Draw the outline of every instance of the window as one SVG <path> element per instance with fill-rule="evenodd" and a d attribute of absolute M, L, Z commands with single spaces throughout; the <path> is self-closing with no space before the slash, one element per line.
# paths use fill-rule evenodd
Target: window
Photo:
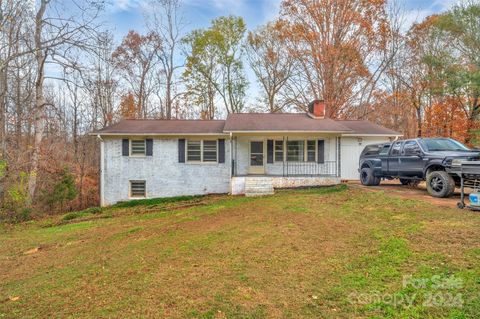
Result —
<path fill-rule="evenodd" d="M 287 161 L 294 162 L 303 162 L 304 160 L 304 141 L 287 141 Z"/>
<path fill-rule="evenodd" d="M 387 155 L 390 148 L 390 144 L 384 144 L 379 153 L 379 155 Z"/>
<path fill-rule="evenodd" d="M 210 141 L 203 141 L 203 161 L 206 162 L 217 162 L 217 142 L 216 140 Z"/>
<path fill-rule="evenodd" d="M 283 162 L 283 150 L 284 146 L 283 145 L 283 141 L 277 140 L 275 141 L 274 142 L 274 161 L 277 162 Z"/>
<path fill-rule="evenodd" d="M 468 148 L 462 144 L 454 140 L 446 138 L 431 138 L 429 139 L 421 139 L 420 142 L 423 147 L 426 151 L 467 151 L 470 149 Z"/>
<path fill-rule="evenodd" d="M 393 146 L 392 148 L 391 155 L 400 155 L 401 146 L 402 142 L 396 142 Z"/>
<path fill-rule="evenodd" d="M 187 141 L 187 161 L 201 161 L 201 141 L 189 141 L 191 140 Z"/>
<path fill-rule="evenodd" d="M 135 156 L 135 155 L 140 156 L 145 156 L 146 154 L 146 141 L 144 140 L 131 140 L 130 143 L 130 155 Z"/>
<path fill-rule="evenodd" d="M 316 141 L 314 140 L 308 140 L 307 143 L 307 161 L 310 162 L 315 162 L 316 160 Z"/>
<path fill-rule="evenodd" d="M 403 154 L 410 154 L 417 153 L 417 155 L 420 151 L 420 148 L 418 144 L 414 141 L 406 141 L 403 148 Z"/>
<path fill-rule="evenodd" d="M 130 181 L 130 197 L 134 197 L 139 198 L 146 197 L 146 182 L 144 181 Z"/>
<path fill-rule="evenodd" d="M 218 162 L 217 153 L 217 140 L 207 140 L 203 141 L 199 140 L 187 140 L 187 147 L 186 151 L 187 155 L 187 162 Z"/>

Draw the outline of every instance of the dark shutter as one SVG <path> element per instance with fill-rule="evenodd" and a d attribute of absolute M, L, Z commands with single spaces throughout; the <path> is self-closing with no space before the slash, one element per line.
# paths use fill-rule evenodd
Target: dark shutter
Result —
<path fill-rule="evenodd" d="M 274 161 L 274 141 L 272 140 L 267 140 L 267 163 L 273 163 Z"/>
<path fill-rule="evenodd" d="M 153 156 L 153 139 L 146 139 L 146 156 Z"/>
<path fill-rule="evenodd" d="M 221 163 L 225 163 L 225 139 L 219 139 L 218 142 L 218 162 Z"/>
<path fill-rule="evenodd" d="M 122 139 L 122 156 L 129 156 L 129 139 Z"/>
<path fill-rule="evenodd" d="M 318 157 L 317 162 L 323 164 L 325 162 L 324 157 L 324 140 L 319 140 L 317 141 L 318 145 Z"/>
<path fill-rule="evenodd" d="M 185 163 L 185 139 L 179 139 L 178 142 L 178 159 L 179 163 Z"/>

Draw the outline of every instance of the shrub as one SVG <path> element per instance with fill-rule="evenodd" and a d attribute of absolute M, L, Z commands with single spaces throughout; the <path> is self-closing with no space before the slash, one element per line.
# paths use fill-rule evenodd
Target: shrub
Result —
<path fill-rule="evenodd" d="M 62 220 L 67 221 L 82 217 L 84 217 L 90 215 L 101 214 L 103 211 L 104 210 L 100 207 L 92 207 L 81 211 L 73 212 L 68 213 L 63 216 Z"/>
<path fill-rule="evenodd" d="M 60 204 L 62 211 L 64 206 L 65 202 L 70 201 L 76 198 L 77 193 L 74 176 L 66 166 L 61 173 L 59 181 L 54 185 L 53 190 L 50 194 L 46 196 L 46 202 L 52 206 L 56 204 Z"/>
<path fill-rule="evenodd" d="M 197 200 L 205 196 L 202 195 L 182 196 L 162 198 L 143 199 L 120 202 L 112 206 L 114 207 L 125 208 L 129 207 L 142 206 L 152 206 L 183 201 Z"/>

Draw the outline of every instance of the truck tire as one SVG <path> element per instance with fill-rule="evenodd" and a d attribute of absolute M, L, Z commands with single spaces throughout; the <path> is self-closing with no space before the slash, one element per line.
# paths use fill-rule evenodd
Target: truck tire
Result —
<path fill-rule="evenodd" d="M 379 185 L 381 180 L 380 177 L 375 177 L 373 173 L 373 169 L 369 168 L 370 167 L 364 167 L 366 168 L 362 168 L 360 172 L 360 180 L 362 184 L 362 185 L 369 186 L 377 186 Z"/>
<path fill-rule="evenodd" d="M 450 197 L 454 192 L 455 188 L 455 184 L 454 180 L 447 172 L 443 171 L 433 171 L 427 175 L 426 183 L 428 192 L 431 196 L 435 197 L 442 198 Z"/>

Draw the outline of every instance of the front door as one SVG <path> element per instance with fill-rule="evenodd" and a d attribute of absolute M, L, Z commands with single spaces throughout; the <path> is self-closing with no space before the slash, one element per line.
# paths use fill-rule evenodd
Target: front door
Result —
<path fill-rule="evenodd" d="M 265 173 L 264 164 L 264 142 L 262 141 L 250 141 L 250 162 L 249 173 L 252 174 L 263 174 Z"/>

